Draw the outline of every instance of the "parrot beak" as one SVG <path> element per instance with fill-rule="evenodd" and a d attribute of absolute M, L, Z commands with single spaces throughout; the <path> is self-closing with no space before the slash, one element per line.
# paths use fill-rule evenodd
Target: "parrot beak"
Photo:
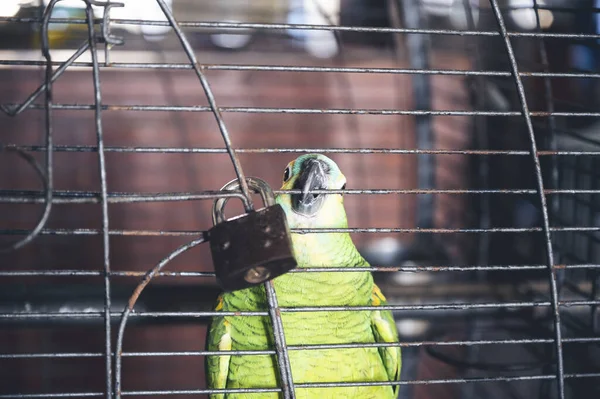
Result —
<path fill-rule="evenodd" d="M 293 189 L 301 190 L 301 194 L 292 194 L 292 209 L 297 213 L 306 216 L 314 216 L 320 209 L 324 201 L 324 194 L 312 193 L 309 191 L 327 189 L 326 185 L 328 166 L 326 163 L 318 159 L 307 159 L 303 165 L 303 169 L 295 183 Z"/>

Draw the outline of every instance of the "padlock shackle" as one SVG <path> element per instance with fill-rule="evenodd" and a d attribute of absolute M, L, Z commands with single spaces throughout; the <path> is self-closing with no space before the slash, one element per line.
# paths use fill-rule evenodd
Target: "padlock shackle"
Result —
<path fill-rule="evenodd" d="M 257 177 L 246 177 L 246 181 L 249 189 L 255 193 L 259 193 L 266 208 L 275 204 L 275 197 L 273 191 L 267 182 Z M 225 220 L 224 209 L 226 204 L 230 198 L 219 198 L 213 202 L 213 210 L 212 215 L 213 225 L 227 221 Z M 240 188 L 239 179 L 233 179 L 222 187 L 219 191 L 234 191 Z"/>

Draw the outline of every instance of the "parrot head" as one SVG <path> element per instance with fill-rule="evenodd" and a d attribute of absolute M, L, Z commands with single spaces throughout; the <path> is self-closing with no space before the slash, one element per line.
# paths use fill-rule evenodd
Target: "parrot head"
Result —
<path fill-rule="evenodd" d="M 313 190 L 340 190 L 346 188 L 346 179 L 335 162 L 326 156 L 319 154 L 307 154 L 299 157 L 288 164 L 284 171 L 282 190 L 299 190 L 301 193 L 281 193 L 276 200 L 284 209 L 290 228 L 347 228 L 347 220 L 343 202 L 343 194 L 334 194 L 312 193 Z"/>

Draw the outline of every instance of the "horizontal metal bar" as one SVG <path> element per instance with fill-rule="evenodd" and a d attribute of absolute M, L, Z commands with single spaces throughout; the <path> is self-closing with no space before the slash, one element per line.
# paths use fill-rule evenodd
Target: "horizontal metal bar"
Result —
<path fill-rule="evenodd" d="M 71 276 L 75 277 L 88 276 L 104 276 L 105 272 L 100 270 L 96 271 L 90 270 L 23 270 L 7 271 L 0 271 L 0 277 L 24 277 L 47 276 Z M 215 273 L 205 272 L 159 272 L 157 276 L 184 277 L 215 277 Z M 112 271 L 107 274 L 112 277 L 134 277 L 136 278 L 145 276 L 146 272 L 138 271 Z"/>
<path fill-rule="evenodd" d="M 203 64 L 204 70 L 224 71 L 282 72 L 301 72 L 334 73 L 405 74 L 410 75 L 414 74 L 431 75 L 462 76 L 513 77 L 510 71 L 486 71 L 451 69 L 426 69 L 400 68 L 346 67 L 281 65 L 233 64 Z M 183 70 L 194 69 L 189 63 L 152 63 L 130 62 L 112 62 L 110 63 L 99 63 L 100 68 L 113 69 L 152 69 Z M 600 78 L 600 73 L 580 72 L 533 72 L 520 72 L 519 75 L 523 77 L 564 78 Z M 0 65 L 9 66 L 45 66 L 47 62 L 32 60 L 0 60 Z M 70 67 L 81 68 L 93 67 L 91 62 L 73 62 Z M 119 51 L 111 53 L 114 57 L 118 57 Z M 56 66 L 61 66 L 62 62 L 52 62 Z"/>
<path fill-rule="evenodd" d="M 325 153 L 377 154 L 404 155 L 421 154 L 444 155 L 497 155 L 530 156 L 529 151 L 513 150 L 497 150 L 445 149 L 441 150 L 437 149 L 426 150 L 420 149 L 376 148 L 239 148 L 235 152 L 244 153 L 254 153 L 267 154 L 316 152 Z M 192 147 L 153 147 L 123 146 L 113 147 L 107 146 L 103 151 L 119 153 L 200 153 L 215 154 L 226 153 L 226 149 L 222 148 Z M 600 151 L 538 151 L 539 156 L 596 156 L 600 155 Z M 59 145 L 52 148 L 57 152 L 97 152 L 97 147 L 80 145 Z M 46 150 L 45 146 L 37 145 L 18 145 L 10 144 L 5 146 L 6 149 L 41 152 Z"/>
<path fill-rule="evenodd" d="M 444 29 L 425 29 L 378 27 L 352 26 L 305 24 L 271 23 L 212 22 L 208 21 L 178 21 L 178 25 L 183 28 L 237 29 L 280 30 L 317 30 L 374 33 L 426 34 L 437 35 L 478 36 L 500 36 L 499 32 L 493 31 L 460 30 Z M 565 33 L 539 32 L 507 32 L 508 37 L 532 37 L 539 38 L 543 37 L 554 38 L 581 39 L 589 39 L 600 38 L 599 34 Z M 120 25 L 170 26 L 168 21 L 131 19 L 116 19 L 111 19 L 111 24 Z M 41 23 L 41 18 L 1 17 L 0 22 Z M 50 18 L 49 23 L 70 24 L 84 24 L 88 22 L 84 19 L 72 18 Z M 102 19 L 94 19 L 95 24 L 101 23 Z"/>
<path fill-rule="evenodd" d="M 448 310 L 453 308 L 452 317 L 463 316 L 469 313 L 477 313 L 479 317 L 487 316 L 494 317 L 516 304 L 523 311 L 511 313 L 516 317 L 522 317 L 524 312 L 528 313 L 534 307 L 548 307 L 551 302 L 523 302 L 521 292 L 537 291 L 544 292 L 545 287 L 532 288 L 530 281 L 519 284 L 503 285 L 494 284 L 484 287 L 459 286 L 446 283 L 439 283 L 434 290 L 426 286 L 401 287 L 381 285 L 389 300 L 395 315 L 401 317 L 436 319 L 448 317 Z M 101 286 L 88 283 L 84 285 L 72 284 L 59 284 L 45 285 L 35 284 L 19 285 L 11 284 L 0 288 L 0 324 L 14 325 L 64 324 L 68 325 L 98 323 L 103 322 L 104 306 Z M 205 324 L 215 315 L 267 316 L 267 311 L 234 313 L 212 312 L 217 295 L 222 291 L 213 283 L 199 286 L 167 285 L 163 283 L 149 286 L 137 304 L 130 323 L 184 323 Z M 111 315 L 112 322 L 118 322 L 134 288 L 131 284 L 113 283 Z M 566 313 L 585 313 L 591 302 L 569 301 L 560 302 Z M 414 306 L 412 300 L 417 299 L 422 302 L 425 298 L 433 303 Z M 488 302 L 471 304 L 473 297 Z M 498 295 L 502 296 L 503 302 L 498 303 Z M 304 311 L 300 308 L 287 311 Z M 12 274 L 4 271 L 3 276 Z M 396 294 L 400 288 L 401 294 Z"/>
<path fill-rule="evenodd" d="M 441 150 L 402 149 L 388 148 L 239 148 L 235 152 L 244 153 L 264 153 L 268 154 L 275 153 L 298 153 L 309 152 L 332 153 L 373 154 L 408 154 L 461 155 L 529 155 L 529 151 L 507 150 L 453 150 L 449 149 Z M 156 147 L 120 146 L 118 147 L 105 147 L 105 151 L 109 152 L 126 153 L 206 153 L 213 154 L 226 152 L 225 148 L 189 147 Z M 81 145 L 75 146 L 58 145 L 53 148 L 58 152 L 97 152 L 97 147 L 93 146 L 85 146 Z M 38 152 L 45 151 L 45 146 L 37 145 L 6 145 L 6 149 L 13 149 L 25 151 L 34 151 Z M 554 152 L 550 155 L 580 155 L 580 152 L 569 152 L 561 154 Z M 600 155 L 600 152 L 593 153 Z"/>
<path fill-rule="evenodd" d="M 292 351 L 363 348 L 398 347 L 406 348 L 411 347 L 436 346 L 467 346 L 490 345 L 508 345 L 553 344 L 554 340 L 550 338 L 548 339 L 510 339 L 488 340 L 453 341 L 430 341 L 383 343 L 326 344 L 316 345 L 289 345 L 288 349 Z M 275 350 L 232 350 L 225 353 L 222 351 L 178 351 L 156 352 L 123 352 L 122 357 L 166 357 L 211 356 L 249 356 L 272 355 L 276 354 Z M 8 353 L 0 354 L 0 359 L 28 359 L 51 358 L 88 358 L 103 357 L 105 353 L 85 353 Z M 566 338 L 560 341 L 565 344 L 575 343 L 575 344 L 600 342 L 600 337 L 586 337 L 582 338 Z"/>
<path fill-rule="evenodd" d="M 489 377 L 446 379 L 413 380 L 397 381 L 365 382 L 314 383 L 297 383 L 294 388 L 323 388 L 346 387 L 363 387 L 374 386 L 419 385 L 467 383 L 502 382 L 542 380 L 554 380 L 556 377 L 552 375 L 530 375 L 526 376 L 505 376 Z M 248 388 L 246 389 L 208 389 L 186 390 L 137 391 L 123 391 L 122 396 L 158 395 L 205 394 L 228 393 L 247 393 L 270 392 L 279 392 L 278 388 L 269 389 L 267 388 Z M 565 375 L 565 378 L 575 379 L 578 378 L 596 378 L 600 376 L 600 373 L 582 373 L 580 374 L 571 374 Z"/>
<path fill-rule="evenodd" d="M 443 234 L 470 233 L 474 234 L 487 233 L 525 233 L 542 232 L 542 227 L 521 228 L 499 227 L 482 229 L 476 228 L 431 228 L 427 229 L 423 228 L 293 228 L 289 230 L 293 233 L 310 234 L 359 233 L 375 234 L 376 233 L 400 233 Z M 112 229 L 107 232 L 112 236 L 151 237 L 193 237 L 202 235 L 208 232 L 204 230 L 141 230 L 119 229 Z M 103 233 L 98 229 L 87 228 L 69 229 L 51 229 L 47 228 L 40 231 L 40 235 L 81 236 L 95 236 Z M 595 232 L 600 231 L 600 226 L 577 226 L 575 227 L 551 227 L 549 231 L 556 232 Z M 16 236 L 29 234 L 29 231 L 24 229 L 0 229 L 0 235 Z"/>
<path fill-rule="evenodd" d="M 485 190 L 467 189 L 346 189 L 344 190 L 313 190 L 308 192 L 315 194 L 374 195 L 460 195 L 493 194 L 532 195 L 537 194 L 535 189 L 491 189 Z M 188 201 L 202 200 L 220 198 L 240 198 L 241 194 L 202 192 L 180 192 L 176 193 L 109 193 L 108 202 L 113 204 L 157 202 Z M 53 191 L 52 202 L 56 204 L 96 204 L 100 202 L 100 192 L 66 191 Z M 0 203 L 15 203 L 28 204 L 45 203 L 45 193 L 41 191 L 25 190 L 0 190 Z M 543 194 L 552 195 L 600 194 L 600 190 L 580 189 L 546 189 Z M 297 194 L 300 190 L 274 190 L 275 195 L 284 193 Z"/>
<path fill-rule="evenodd" d="M 31 359 L 54 358 L 89 358 L 104 357 L 106 354 L 98 352 L 94 353 L 86 353 L 80 352 L 82 353 L 4 353 L 0 354 L 0 359 Z"/>
<path fill-rule="evenodd" d="M 557 378 L 553 375 L 529 375 L 527 376 L 506 376 L 452 379 L 404 380 L 406 381 L 384 382 L 365 382 L 343 383 L 311 383 L 297 384 L 296 388 L 322 388 L 368 386 L 416 385 L 450 384 L 471 383 L 500 382 L 543 380 L 552 380 Z M 247 389 L 206 389 L 184 390 L 165 390 L 143 391 L 122 391 L 122 396 L 163 395 L 186 395 L 228 393 L 255 393 L 280 392 L 280 388 L 249 388 Z M 57 398 L 68 397 L 90 397 L 103 396 L 103 393 L 45 393 L 43 394 L 4 394 L 0 395 L 0 399 L 40 398 L 45 397 Z M 577 374 L 565 374 L 565 378 L 569 379 L 590 378 L 600 378 L 600 373 L 579 373 Z"/>
<path fill-rule="evenodd" d="M 313 114 L 360 115 L 398 115 L 445 116 L 522 116 L 522 111 L 476 111 L 444 110 L 408 110 L 386 109 L 346 108 L 333 109 L 297 108 L 251 107 L 219 107 L 219 112 L 274 114 Z M 124 111 L 197 112 L 213 112 L 209 106 L 136 105 L 113 105 L 104 104 L 100 107 L 104 111 Z M 528 114 L 533 117 L 563 116 L 568 117 L 600 117 L 600 112 L 557 112 L 533 111 Z M 95 110 L 95 104 L 67 104 L 53 103 L 50 108 L 57 110 Z M 44 110 L 44 106 L 40 104 L 32 104 L 26 109 Z M 10 109 L 20 105 L 13 103 L 6 103 L 2 106 Z"/>
<path fill-rule="evenodd" d="M 356 267 L 352 268 L 344 267 L 315 267 L 307 266 L 291 270 L 290 273 L 318 273 L 325 272 L 329 273 L 336 272 L 346 273 L 367 272 L 384 272 L 388 273 L 397 272 L 462 272 L 485 271 L 519 271 L 544 270 L 548 267 L 544 265 L 493 265 L 487 266 L 467 265 L 465 266 L 417 266 L 379 267 L 375 266 L 369 267 Z M 53 276 L 71 276 L 75 277 L 88 276 L 104 276 L 104 271 L 74 270 L 5 270 L 0 272 L 0 277 L 30 277 Z M 160 272 L 156 276 L 169 277 L 215 277 L 214 273 L 206 272 L 178 271 L 180 272 Z M 582 269 L 600 269 L 600 264 L 573 264 L 567 265 L 563 264 L 561 265 L 553 265 L 555 269 L 563 270 Z M 146 272 L 140 271 L 112 271 L 107 274 L 114 277 L 134 277 L 136 278 L 145 276 Z"/>
<path fill-rule="evenodd" d="M 0 399 L 22 399 L 45 398 L 63 398 L 96 397 L 102 397 L 106 395 L 101 392 L 79 392 L 75 393 L 65 392 L 60 393 L 49 393 L 27 394 L 22 393 L 8 394 L 0 394 Z"/>
<path fill-rule="evenodd" d="M 281 308 L 281 313 L 305 313 L 324 312 L 371 311 L 375 309 L 379 310 L 402 311 L 457 310 L 492 309 L 549 307 L 551 303 L 547 301 L 527 301 L 523 302 L 464 303 L 430 304 L 396 305 L 388 305 L 376 307 L 370 306 L 336 306 L 314 307 Z M 238 312 L 210 311 L 186 312 L 132 312 L 130 317 L 139 318 L 204 318 L 218 316 L 247 317 L 258 317 L 269 316 L 267 311 L 242 311 Z M 63 312 L 26 312 L 0 313 L 0 318 L 7 319 L 23 319 L 82 318 L 102 318 L 105 313 L 97 311 L 65 311 Z M 586 301 L 559 301 L 558 305 L 562 307 L 589 306 L 600 305 L 600 300 L 588 300 Z M 111 317 L 120 318 L 122 312 L 111 312 Z"/>
<path fill-rule="evenodd" d="M 211 200 L 221 198 L 244 198 L 240 192 L 208 191 L 203 192 L 189 193 L 178 192 L 180 193 L 108 193 L 108 203 L 128 203 L 151 202 L 207 200 Z M 53 203 L 65 203 L 78 204 L 99 203 L 101 196 L 99 192 L 69 191 L 53 191 Z M 0 203 L 45 203 L 44 193 L 40 191 L 18 190 L 0 190 Z"/>
<path fill-rule="evenodd" d="M 574 7 L 551 5 L 542 4 L 538 4 L 534 6 L 540 10 L 545 10 L 558 12 L 575 13 L 595 13 L 600 12 L 600 8 L 596 7 L 590 7 L 582 5 L 578 5 Z M 532 6 L 526 3 L 522 4 L 507 5 L 499 8 L 505 10 L 531 10 Z"/>

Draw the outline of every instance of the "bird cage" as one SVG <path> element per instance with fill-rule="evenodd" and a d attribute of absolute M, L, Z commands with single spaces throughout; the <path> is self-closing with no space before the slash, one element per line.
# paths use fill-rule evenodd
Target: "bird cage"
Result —
<path fill-rule="evenodd" d="M 0 5 L 0 253 L 0 398 L 73 397 L 207 397 L 214 392 L 205 381 L 206 333 L 219 292 L 208 242 L 214 200 L 227 197 L 230 217 L 261 206 L 261 199 L 245 187 L 229 192 L 219 190 L 229 180 L 254 176 L 266 180 L 277 195 L 285 165 L 302 153 L 321 153 L 335 160 L 349 181 L 343 190 L 352 239 L 367 261 L 396 321 L 403 361 L 399 382 L 353 382 L 354 386 L 399 385 L 399 398 L 594 398 L 599 396 L 600 266 L 598 83 L 599 3 L 591 1 L 510 0 L 294 1 L 85 0 L 3 1 Z M 276 346 L 264 353 L 278 358 L 279 386 L 267 389 L 287 399 L 297 397 L 288 353 L 312 348 L 287 345 L 280 314 L 291 310 L 276 304 L 277 293 L 267 281 L 268 307 L 256 313 L 271 318 Z M 265 392 L 264 388 L 246 388 L 241 393 Z M 324 387 L 306 382 L 301 388 Z"/>

